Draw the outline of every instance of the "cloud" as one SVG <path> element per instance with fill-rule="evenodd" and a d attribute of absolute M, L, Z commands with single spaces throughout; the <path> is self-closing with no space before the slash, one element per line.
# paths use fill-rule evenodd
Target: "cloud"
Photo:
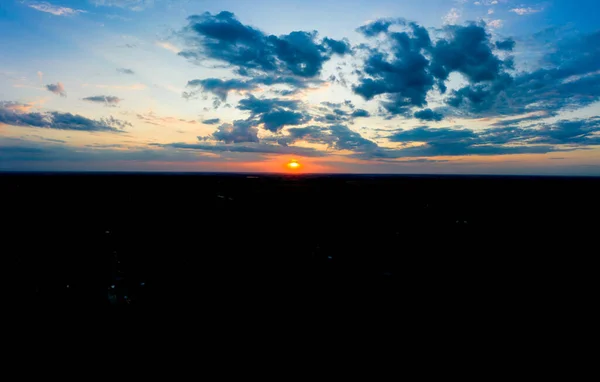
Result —
<path fill-rule="evenodd" d="M 461 17 L 460 11 L 456 8 L 452 8 L 446 15 L 442 17 L 443 23 L 447 25 L 451 25 L 457 23 Z"/>
<path fill-rule="evenodd" d="M 273 110 L 277 110 L 283 108 L 294 110 L 298 110 L 300 107 L 300 101 L 296 100 L 292 100 L 277 98 L 267 98 L 259 99 L 252 95 L 251 94 L 248 98 L 240 100 L 239 104 L 237 108 L 240 110 L 249 111 L 254 115 L 266 113 Z"/>
<path fill-rule="evenodd" d="M 450 142 L 463 141 L 467 139 L 474 139 L 478 136 L 473 131 L 469 130 L 462 130 L 447 128 L 431 128 L 423 126 L 409 130 L 401 130 L 388 137 L 389 140 L 393 142 L 433 142 L 437 143 L 442 142 Z"/>
<path fill-rule="evenodd" d="M 93 87 L 101 89 L 127 90 L 144 90 L 146 89 L 146 85 L 140 83 L 136 84 L 128 85 L 117 85 L 95 84 L 91 84 L 85 83 L 81 85 L 83 86 L 81 87 Z"/>
<path fill-rule="evenodd" d="M 203 120 L 202 123 L 209 125 L 217 124 L 220 123 L 220 119 L 218 118 L 213 118 L 215 119 L 211 119 Z"/>
<path fill-rule="evenodd" d="M 247 91 L 255 89 L 256 85 L 251 82 L 237 79 L 222 80 L 217 78 L 208 78 L 201 80 L 198 79 L 189 81 L 187 85 L 188 88 L 196 88 L 202 91 L 213 93 L 216 96 L 222 101 L 226 100 L 230 91 Z M 193 91 L 189 92 L 184 92 L 184 98 L 191 98 L 196 95 L 199 91 Z"/>
<path fill-rule="evenodd" d="M 332 137 L 334 138 L 333 147 L 339 150 L 364 151 L 368 151 L 376 148 L 377 144 L 370 140 L 364 138 L 358 133 L 353 131 L 345 125 L 333 125 L 329 127 Z"/>
<path fill-rule="evenodd" d="M 512 38 L 510 38 L 503 41 L 496 41 L 495 44 L 496 48 L 500 50 L 509 51 L 513 51 L 514 47 L 515 47 L 516 43 Z"/>
<path fill-rule="evenodd" d="M 136 73 L 133 70 L 124 68 L 116 68 L 117 72 L 124 74 L 134 75 Z"/>
<path fill-rule="evenodd" d="M 444 116 L 442 114 L 434 112 L 433 110 L 429 109 L 425 109 L 414 113 L 414 117 L 421 120 L 428 121 L 440 121 L 442 120 Z"/>
<path fill-rule="evenodd" d="M 470 24 L 466 26 L 455 26 L 446 28 L 447 38 L 438 40 L 431 52 L 432 56 L 431 71 L 436 78 L 441 81 L 446 81 L 452 72 L 462 73 L 470 83 L 479 83 L 485 81 L 493 81 L 502 75 L 503 61 L 493 54 L 489 35 L 483 25 Z"/>
<path fill-rule="evenodd" d="M 353 120 L 357 118 L 367 118 L 372 115 L 367 110 L 361 109 L 356 109 L 353 103 L 349 100 L 344 100 L 346 101 L 337 103 L 325 101 L 320 103 L 321 106 L 312 109 L 313 113 L 313 117 L 316 122 L 327 124 L 336 124 L 353 123 Z"/>
<path fill-rule="evenodd" d="M 168 42 L 162 41 L 158 41 L 157 40 L 156 45 L 162 48 L 170 51 L 177 54 L 180 53 L 181 50 L 176 47 L 172 44 Z"/>
<path fill-rule="evenodd" d="M 499 19 L 495 19 L 497 20 L 492 20 L 487 22 L 487 25 L 489 28 L 496 29 L 502 28 L 504 24 L 503 20 Z"/>
<path fill-rule="evenodd" d="M 190 150 L 179 150 L 166 147 L 141 148 L 131 147 L 125 147 L 121 145 L 89 145 L 85 147 L 73 147 L 65 145 L 18 140 L 4 141 L 0 140 L 0 170 L 56 170 L 61 171 L 68 170 L 87 171 L 91 169 L 114 170 L 116 165 L 121 170 L 151 169 L 156 170 L 156 166 L 165 163 L 165 170 L 173 170 L 173 165 L 177 162 L 186 162 L 194 165 L 199 163 L 223 161 L 222 158 L 209 157 Z"/>
<path fill-rule="evenodd" d="M 143 114 L 136 114 L 137 118 L 149 124 L 160 126 L 167 124 L 175 124 L 180 125 L 181 123 L 194 124 L 198 123 L 194 120 L 185 120 L 185 119 L 168 116 L 160 116 L 155 114 L 155 113 L 151 111 Z"/>
<path fill-rule="evenodd" d="M 62 97 L 66 97 L 67 95 L 66 91 L 62 83 L 58 82 L 57 84 L 49 84 L 45 86 L 47 90 Z"/>
<path fill-rule="evenodd" d="M 226 143 L 258 142 L 258 130 L 251 121 L 237 120 L 232 124 L 225 123 L 219 126 L 215 132 L 209 137 L 198 137 L 199 139 L 204 140 L 212 139 Z"/>
<path fill-rule="evenodd" d="M 43 72 L 39 71 L 38 70 L 37 75 L 39 79 L 39 80 L 41 84 L 43 80 Z"/>
<path fill-rule="evenodd" d="M 326 37 L 322 41 L 323 46 L 328 48 L 332 52 L 341 56 L 351 53 L 351 48 L 350 43 L 346 40 L 336 40 Z"/>
<path fill-rule="evenodd" d="M 345 125 L 337 124 L 325 127 L 319 126 L 310 126 L 298 128 L 290 128 L 286 130 L 287 135 L 275 139 L 280 145 L 287 146 L 300 141 L 305 141 L 311 143 L 320 143 L 325 144 L 331 148 L 337 150 L 345 150 L 362 152 L 375 150 L 378 147 L 376 143 L 363 137 L 358 133 L 352 130 Z"/>
<path fill-rule="evenodd" d="M 290 128 L 286 130 L 286 135 L 276 138 L 277 143 L 283 146 L 288 146 L 299 141 L 304 141 L 312 143 L 324 143 L 330 146 L 332 146 L 335 139 L 329 132 L 329 131 L 326 127 L 318 126 L 308 126 L 304 127 Z"/>
<path fill-rule="evenodd" d="M 5 103 L 0 103 L 0 123 L 9 125 L 62 130 L 112 132 L 122 132 L 125 127 L 131 127 L 130 123 L 110 117 L 97 120 L 89 119 L 80 115 L 58 112 L 55 111 L 42 113 L 36 112 L 21 112 Z"/>
<path fill-rule="evenodd" d="M 133 11 L 141 11 L 147 8 L 152 6 L 154 4 L 154 0 L 90 0 L 92 4 L 97 6 L 114 7 L 124 8 L 129 9 Z"/>
<path fill-rule="evenodd" d="M 80 13 L 87 13 L 83 10 L 79 10 L 67 7 L 63 7 L 54 5 L 48 2 L 27 1 L 23 3 L 29 7 L 38 11 L 49 13 L 56 16 L 71 16 L 76 15 Z"/>
<path fill-rule="evenodd" d="M 492 81 L 476 84 L 472 84 L 452 92 L 448 100 L 448 104 L 461 110 L 474 114 L 495 116 L 499 114 L 508 115 L 517 115 L 526 113 L 541 112 L 555 113 L 564 109 L 579 108 L 600 100 L 600 31 L 595 33 L 566 38 L 555 44 L 554 49 L 543 57 L 540 69 L 529 72 L 522 72 L 513 77 L 505 73 L 501 73 Z"/>
<path fill-rule="evenodd" d="M 433 88 L 434 80 L 428 70 L 429 60 L 425 57 L 424 50 L 431 48 L 431 41 L 427 30 L 413 22 L 406 25 L 407 30 L 402 32 L 389 32 L 388 29 L 391 24 L 404 25 L 404 21 L 398 20 L 392 21 L 385 19 L 367 25 L 358 29 L 367 37 L 371 37 L 376 33 L 386 33 L 387 39 L 391 46 L 391 50 L 373 49 L 367 48 L 368 55 L 364 62 L 363 69 L 360 73 L 358 83 L 352 87 L 353 91 L 369 101 L 379 95 L 386 95 L 382 105 L 390 114 L 401 114 L 406 112 L 412 107 L 421 107 L 426 105 L 426 95 Z"/>
<path fill-rule="evenodd" d="M 7 101 L 0 101 L 0 110 L 5 109 L 5 110 L 9 110 L 18 113 L 24 113 L 29 112 L 34 105 L 32 104 L 25 104 L 17 102 Z"/>
<path fill-rule="evenodd" d="M 279 110 L 263 114 L 260 120 L 263 124 L 264 128 L 272 132 L 277 132 L 281 130 L 284 126 L 288 126 L 299 125 L 309 122 L 311 118 L 307 115 L 303 113 L 299 113 L 285 110 Z"/>
<path fill-rule="evenodd" d="M 306 112 L 298 112 L 301 106 L 300 102 L 296 100 L 291 100 L 276 98 L 260 99 L 250 95 L 248 98 L 240 100 L 237 109 L 244 111 L 249 111 L 251 114 L 248 121 L 252 121 L 256 124 L 263 124 L 264 129 L 274 132 L 279 132 L 283 127 L 287 126 L 300 125 L 308 122 L 312 119 Z"/>
<path fill-rule="evenodd" d="M 407 130 L 398 130 L 387 137 L 390 142 L 400 143 L 403 147 L 393 149 L 382 147 L 344 125 L 312 126 L 286 129 L 286 135 L 270 138 L 284 147 L 301 141 L 326 145 L 331 149 L 352 151 L 351 157 L 370 160 L 381 160 L 414 157 L 422 157 L 490 155 L 541 154 L 553 152 L 570 151 L 600 145 L 600 117 L 586 120 L 563 120 L 550 124 L 543 123 L 527 127 L 507 126 L 481 130 L 446 128 L 432 128 L 423 126 Z"/>
<path fill-rule="evenodd" d="M 298 90 L 306 88 L 310 85 L 320 83 L 320 80 L 305 80 L 292 76 L 277 76 L 265 75 L 256 77 L 249 79 L 240 78 L 228 79 L 220 79 L 216 78 L 198 79 L 188 81 L 187 87 L 193 90 L 183 93 L 183 98 L 190 99 L 195 97 L 202 92 L 206 92 L 214 94 L 220 101 L 225 102 L 230 92 L 239 92 L 256 90 L 261 85 L 265 85 L 269 86 L 276 85 L 287 85 L 291 87 L 293 93 Z"/>
<path fill-rule="evenodd" d="M 388 34 L 389 28 L 393 25 L 405 25 L 406 21 L 401 18 L 383 18 L 368 23 L 356 29 L 360 33 L 368 37 L 374 37 L 379 35 L 383 33 Z"/>
<path fill-rule="evenodd" d="M 521 16 L 537 13 L 543 11 L 540 9 L 535 9 L 530 7 L 524 8 L 526 7 L 521 7 L 523 8 L 518 8 L 510 9 L 510 13 L 511 12 L 515 13 Z"/>
<path fill-rule="evenodd" d="M 20 138 L 27 138 L 31 137 L 36 138 L 40 140 L 49 142 L 58 143 L 66 143 L 66 141 L 57 139 L 48 138 L 38 135 L 25 135 Z"/>
<path fill-rule="evenodd" d="M 523 128 L 521 127 L 509 126 L 491 129 L 485 131 L 481 133 L 481 139 L 488 142 L 501 143 L 526 142 L 538 144 L 589 146 L 600 145 L 600 117 L 594 117 L 596 118 L 572 120 L 560 120 L 555 123 L 543 123 Z"/>
<path fill-rule="evenodd" d="M 434 129 L 426 127 L 419 127 L 411 130 L 399 131 L 389 136 L 391 142 L 411 143 L 420 142 L 424 145 L 414 146 L 408 146 L 402 149 L 393 151 L 394 157 L 415 157 L 457 156 L 486 155 L 540 154 L 557 151 L 561 151 L 549 145 L 520 144 L 518 145 L 505 145 L 499 141 L 494 142 L 484 139 L 485 134 L 479 134 L 474 131 L 465 129 L 459 130 L 447 128 Z"/>
<path fill-rule="evenodd" d="M 370 117 L 370 113 L 367 111 L 363 109 L 357 109 L 353 111 L 351 115 L 353 118 L 364 117 Z"/>
<path fill-rule="evenodd" d="M 105 16 L 109 19 L 114 20 L 126 21 L 130 21 L 133 19 L 119 15 L 113 14 L 108 14 Z M 128 43 L 127 45 L 129 45 Z"/>
<path fill-rule="evenodd" d="M 170 148 L 219 152 L 250 153 L 273 154 L 283 154 L 310 157 L 321 157 L 326 154 L 323 152 L 312 148 L 283 146 L 270 144 L 260 143 L 230 144 L 210 144 L 200 143 L 196 144 L 182 143 L 172 143 L 170 144 L 159 144 L 158 146 Z"/>
<path fill-rule="evenodd" d="M 502 41 L 496 47 L 491 41 L 491 36 L 486 30 L 486 24 L 450 25 L 443 28 L 433 44 L 428 31 L 420 25 L 399 19 L 381 19 L 357 29 L 368 38 L 384 34 L 385 45 L 380 43 L 381 37 L 373 44 L 360 47 L 366 54 L 362 67 L 358 72 L 358 83 L 352 86 L 353 91 L 368 100 L 381 96 L 383 109 L 393 116 L 400 114 L 407 116 L 414 114 L 413 109 L 427 107 L 427 96 L 436 86 L 443 95 L 447 89 L 446 83 L 454 72 L 462 74 L 472 87 L 476 87 L 480 84 L 492 87 L 498 92 L 504 90 L 513 79 L 505 70 L 512 69 L 513 63 L 511 57 L 503 60 L 494 54 L 493 47 L 505 49 L 514 47 L 510 40 Z M 452 107 L 458 102 L 454 94 L 447 100 Z M 471 96 L 478 97 L 477 91 L 471 91 Z M 392 25 L 401 31 L 390 31 Z"/>
<path fill-rule="evenodd" d="M 215 14 L 207 13 L 190 16 L 187 25 L 179 34 L 188 46 L 178 54 L 194 63 L 213 62 L 223 63 L 233 68 L 236 74 L 246 78 L 246 80 L 237 80 L 252 88 L 260 83 L 265 85 L 286 84 L 293 88 L 284 92 L 292 94 L 295 89 L 307 87 L 309 83 L 316 80 L 322 69 L 324 63 L 328 61 L 335 55 L 343 56 L 351 53 L 351 47 L 347 40 L 335 40 L 327 37 L 320 39 L 317 32 L 295 31 L 281 36 L 269 35 L 253 27 L 241 23 L 232 12 L 222 12 Z"/>
<path fill-rule="evenodd" d="M 419 146 L 410 146 L 394 152 L 399 156 L 447 156 L 480 155 L 540 154 L 558 151 L 568 151 L 581 148 L 600 145 L 600 117 L 584 120 L 563 120 L 549 124 L 543 123 L 526 127 L 508 126 L 477 131 L 466 129 L 439 128 L 419 127 L 414 129 L 398 131 L 388 137 L 389 141 L 403 143 L 425 143 Z"/>
<path fill-rule="evenodd" d="M 108 107 L 112 106 L 113 107 L 119 104 L 123 100 L 115 96 L 105 96 L 101 95 L 99 96 L 94 96 L 83 98 L 82 100 L 90 102 L 101 103 Z"/>

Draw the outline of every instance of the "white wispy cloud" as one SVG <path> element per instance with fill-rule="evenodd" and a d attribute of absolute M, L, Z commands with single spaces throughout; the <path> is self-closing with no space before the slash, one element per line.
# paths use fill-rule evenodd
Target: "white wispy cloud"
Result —
<path fill-rule="evenodd" d="M 497 19 L 498 20 L 493 20 L 487 23 L 490 28 L 497 29 L 502 28 L 503 26 L 503 20 Z"/>
<path fill-rule="evenodd" d="M 452 8 L 446 15 L 442 17 L 444 24 L 456 24 L 459 19 L 460 19 L 461 15 L 459 10 L 455 8 Z"/>
<path fill-rule="evenodd" d="M 127 85 L 113 85 L 97 84 L 93 84 L 85 83 L 80 86 L 85 87 L 83 88 L 92 87 L 100 89 L 106 89 L 127 90 L 142 90 L 146 89 L 146 85 L 138 83 L 137 84 Z"/>
<path fill-rule="evenodd" d="M 521 16 L 540 12 L 543 10 L 541 9 L 536 9 L 529 7 L 525 8 L 514 8 L 509 11 L 517 14 Z"/>
<path fill-rule="evenodd" d="M 135 11 L 141 11 L 148 7 L 152 6 L 154 4 L 154 0 L 91 0 L 92 3 L 97 6 L 116 7 L 129 9 Z"/>
<path fill-rule="evenodd" d="M 170 51 L 175 53 L 179 53 L 181 50 L 176 47 L 170 43 L 168 42 L 161 41 L 157 41 L 156 44 L 158 46 L 162 48 Z"/>
<path fill-rule="evenodd" d="M 82 10 L 65 7 L 54 5 L 48 2 L 26 1 L 28 2 L 24 2 L 24 5 L 41 12 L 49 13 L 58 16 L 69 16 L 76 15 L 80 13 L 86 13 L 86 11 Z"/>

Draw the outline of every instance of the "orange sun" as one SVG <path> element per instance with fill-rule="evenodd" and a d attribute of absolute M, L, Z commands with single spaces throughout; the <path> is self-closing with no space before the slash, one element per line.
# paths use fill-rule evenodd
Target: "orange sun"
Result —
<path fill-rule="evenodd" d="M 292 170 L 296 170 L 300 168 L 301 166 L 299 162 L 295 160 L 291 160 L 287 165 L 288 169 Z"/>

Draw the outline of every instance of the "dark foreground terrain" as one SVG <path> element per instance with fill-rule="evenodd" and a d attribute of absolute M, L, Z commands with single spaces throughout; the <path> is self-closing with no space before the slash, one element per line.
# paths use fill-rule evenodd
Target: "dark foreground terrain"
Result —
<path fill-rule="evenodd" d="M 216 306 L 275 304 L 296 301 L 329 303 L 346 299 L 386 298 L 388 302 L 418 299 L 432 305 L 440 297 L 446 301 L 479 300 L 508 295 L 519 297 L 523 304 L 534 304 L 542 298 L 560 298 L 567 285 L 579 284 L 586 289 L 586 267 L 597 253 L 600 212 L 600 179 L 586 178 L 386 176 L 296 176 L 188 174 L 184 175 L 82 174 L 4 174 L 0 176 L 2 256 L 4 278 L 10 279 L 10 291 L 4 294 L 21 304 L 53 307 L 69 305 L 122 306 Z"/>

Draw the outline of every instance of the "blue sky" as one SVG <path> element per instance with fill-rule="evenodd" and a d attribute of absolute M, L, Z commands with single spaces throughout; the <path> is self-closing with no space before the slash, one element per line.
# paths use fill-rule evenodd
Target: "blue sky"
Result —
<path fill-rule="evenodd" d="M 600 5 L 594 0 L 565 1 L 461 0 L 302 0 L 277 1 L 211 0 L 7 0 L 0 2 L 0 170 L 205 171 L 280 172 L 291 159 L 299 160 L 304 172 L 581 175 L 600 175 L 600 26 L 596 18 Z"/>

